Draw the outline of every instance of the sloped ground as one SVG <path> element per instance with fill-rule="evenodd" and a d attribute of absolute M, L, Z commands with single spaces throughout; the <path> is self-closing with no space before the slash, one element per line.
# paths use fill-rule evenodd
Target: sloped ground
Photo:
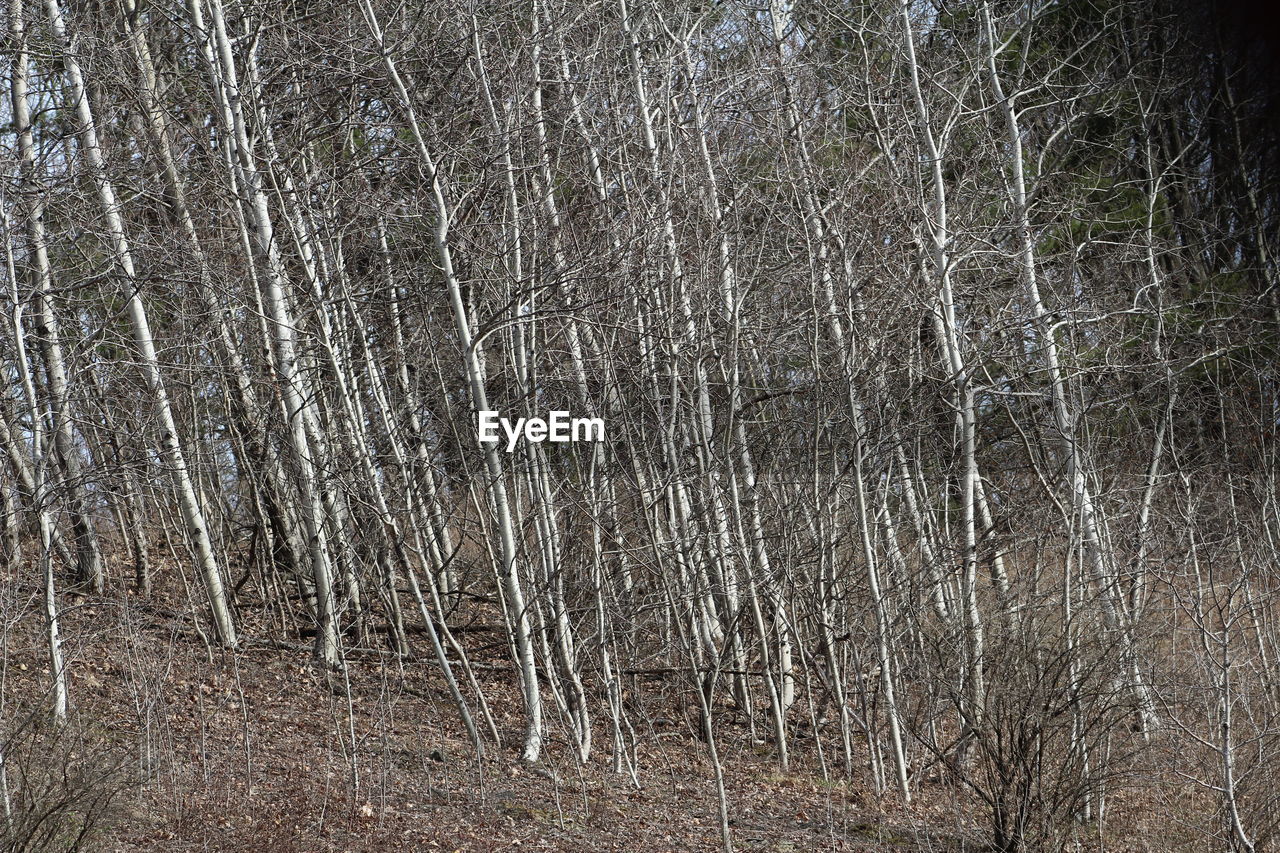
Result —
<path fill-rule="evenodd" d="M 121 766 L 92 787 L 117 790 L 99 833 L 84 849 L 122 851 L 433 851 L 558 850 L 692 851 L 720 849 L 715 790 L 704 744 L 692 737 L 684 721 L 661 720 L 639 749 L 641 788 L 610 770 L 608 723 L 601 717 L 592 761 L 579 768 L 553 732 L 546 763 L 532 770 L 518 763 L 519 693 L 497 670 L 483 670 L 485 691 L 506 746 L 476 762 L 433 664 L 425 660 L 402 663 L 375 649 L 356 650 L 346 673 L 329 678 L 311 667 L 305 641 L 252 645 L 233 655 L 209 649 L 183 614 L 135 604 L 127 597 L 70 602 L 64 624 L 78 742 L 61 751 L 48 747 L 49 733 L 33 735 L 34 753 L 56 776 L 63 768 L 113 760 Z M 961 818 L 954 790 L 937 788 L 931 802 L 906 809 L 854 785 L 822 782 L 811 746 L 800 740 L 795 773 L 780 775 L 766 746 L 743 750 L 741 733 L 727 729 L 723 745 L 735 845 L 743 851 L 977 850 L 980 833 Z M 31 589 L 9 611 L 5 679 L 6 723 L 38 703 L 48 685 L 47 664 Z M 10 772 L 18 803 L 24 795 Z"/>

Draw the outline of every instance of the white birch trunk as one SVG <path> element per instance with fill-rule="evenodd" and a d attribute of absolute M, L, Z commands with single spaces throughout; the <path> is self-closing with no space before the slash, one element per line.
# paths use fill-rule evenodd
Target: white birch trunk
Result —
<path fill-rule="evenodd" d="M 442 176 L 424 136 L 408 89 L 383 36 L 382 29 L 369 0 L 361 0 L 361 7 L 415 142 L 423 173 L 430 185 L 436 216 L 433 232 L 438 258 L 449 296 L 457 337 L 463 353 L 473 412 L 489 410 L 484 373 L 462 295 L 462 285 L 455 271 L 449 239 L 450 210 L 446 199 Z M 526 730 L 523 757 L 527 763 L 537 763 L 541 754 L 543 739 L 542 709 L 533 644 L 533 632 L 519 571 L 519 559 L 512 509 L 509 503 L 503 467 L 494 443 L 485 443 L 483 452 L 488 479 L 486 489 L 497 521 L 501 551 L 499 572 L 513 629 L 512 639 L 519 668 L 526 713 Z"/>
<path fill-rule="evenodd" d="M 1062 367 L 1056 332 L 1040 293 L 1035 245 L 1032 237 L 1024 165 L 1024 146 L 1016 105 L 1016 93 L 1005 94 L 996 63 L 997 43 L 989 3 L 983 3 L 982 12 L 988 42 L 987 65 L 992 92 L 1006 125 L 1013 207 L 1017 221 L 1022 279 L 1031 308 L 1049 381 L 1054 422 L 1066 459 L 1072 497 L 1091 574 L 1100 591 L 1110 627 L 1117 632 L 1131 685 L 1137 697 L 1144 730 L 1148 734 L 1157 722 L 1150 690 L 1139 672 L 1128 617 L 1111 564 L 1109 549 L 1104 539 L 1099 512 L 1089 484 L 1090 473 L 1075 428 L 1076 415 L 1072 410 L 1067 380 Z"/>
<path fill-rule="evenodd" d="M 45 0 L 45 8 L 54 34 L 62 47 L 67 77 L 79 124 L 81 150 L 88 164 L 108 228 L 113 258 L 127 293 L 126 309 L 141 359 L 142 372 L 155 406 L 161 429 L 161 450 L 174 481 L 184 521 L 209 601 L 218 638 L 226 646 L 236 646 L 238 641 L 201 505 L 196 495 L 160 369 L 152 334 L 140 293 L 140 287 L 113 184 L 108 176 L 74 43 L 69 36 L 58 0 Z"/>
<path fill-rule="evenodd" d="M 80 453 L 74 437 L 68 399 L 68 379 L 62 351 L 60 326 L 53 301 L 53 276 L 48 256 L 44 223 L 44 184 L 38 174 L 28 95 L 29 62 L 22 0 L 11 0 L 9 23 L 14 52 L 11 80 L 12 112 L 17 137 L 19 161 L 19 194 L 22 199 L 28 249 L 34 282 L 35 314 L 35 334 L 44 364 L 49 407 L 50 428 L 66 495 L 78 579 L 99 594 L 103 591 L 105 578 L 100 548 L 83 486 Z"/>
<path fill-rule="evenodd" d="M 308 438 L 310 411 L 306 402 L 312 396 L 299 370 L 294 321 L 286 296 L 287 277 L 270 214 L 264 180 L 251 147 L 242 105 L 243 101 L 220 0 L 210 0 L 211 41 L 201 41 L 211 53 L 206 59 L 212 72 L 215 96 L 231 123 L 232 144 L 242 185 L 247 194 L 246 207 L 253 230 L 255 254 L 265 262 L 265 276 L 261 282 L 286 420 L 286 427 L 297 470 L 296 476 L 303 506 L 301 513 L 306 534 L 316 598 L 317 634 L 315 656 L 322 665 L 332 668 L 339 664 L 339 655 L 331 557 L 313 449 Z M 188 12 L 195 31 L 206 34 L 201 0 L 188 0 Z"/>

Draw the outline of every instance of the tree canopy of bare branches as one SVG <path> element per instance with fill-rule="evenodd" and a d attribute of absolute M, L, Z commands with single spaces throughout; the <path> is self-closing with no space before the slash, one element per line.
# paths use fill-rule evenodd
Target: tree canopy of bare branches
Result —
<path fill-rule="evenodd" d="M 477 756 L 512 747 L 535 766 L 553 741 L 640 781 L 652 676 L 691 713 L 714 765 L 725 847 L 734 846 L 719 748 L 738 739 L 765 745 L 781 768 L 851 779 L 905 803 L 949 782 L 973 799 L 1000 851 L 1047 850 L 1098 835 L 1140 775 L 1199 792 L 1182 804 L 1198 844 L 1254 852 L 1277 842 L 1275 774 L 1280 772 L 1280 587 L 1277 170 L 1270 61 L 1226 23 L 1162 3 L 864 0 L 685 3 L 666 0 L 250 3 L 245 0 L 8 0 L 0 139 L 4 322 L 0 326 L 0 487 L 5 571 L 39 588 L 54 717 L 69 703 L 59 619 L 71 596 L 124 594 L 184 603 L 208 643 L 231 651 L 265 639 L 308 638 L 321 669 L 340 673 L 352 649 L 374 645 L 440 676 Z M 479 441 L 479 412 L 528 421 L 562 411 L 603 424 L 599 442 Z M 522 729 L 500 730 L 475 672 L 480 648 L 463 619 L 495 623 Z"/>

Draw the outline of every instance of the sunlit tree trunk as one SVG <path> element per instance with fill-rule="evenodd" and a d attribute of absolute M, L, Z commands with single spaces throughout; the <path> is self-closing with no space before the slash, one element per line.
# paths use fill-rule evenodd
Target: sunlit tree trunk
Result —
<path fill-rule="evenodd" d="M 11 80 L 12 114 L 17 133 L 19 161 L 19 194 L 22 201 L 35 304 L 34 317 L 34 337 L 40 348 L 43 361 L 52 438 L 62 481 L 59 486 L 65 491 L 78 579 L 98 593 L 103 591 L 105 578 L 102 557 L 84 486 L 80 448 L 74 435 L 68 397 L 68 380 L 61 342 L 60 324 L 54 305 L 54 281 L 46 243 L 44 189 L 36 154 L 28 95 L 30 67 L 22 0 L 10 0 L 9 29 L 13 47 Z"/>
<path fill-rule="evenodd" d="M 445 193 L 444 179 L 423 134 L 411 97 L 383 35 L 382 28 L 369 0 L 361 0 L 361 7 L 414 140 L 424 178 L 428 181 L 436 218 L 433 234 L 441 270 L 448 293 L 457 337 L 462 350 L 473 413 L 489 410 L 485 377 L 462 294 L 462 284 L 456 273 L 449 238 L 450 210 Z M 520 673 L 527 720 L 523 757 L 527 763 L 537 762 L 541 754 L 543 739 L 542 711 L 534 653 L 532 627 L 519 570 L 520 565 L 513 516 L 507 493 L 506 476 L 495 443 L 484 443 L 483 452 L 487 475 L 486 492 L 491 502 L 498 529 L 500 548 L 499 577 L 502 583 L 512 627 L 512 637 Z"/>

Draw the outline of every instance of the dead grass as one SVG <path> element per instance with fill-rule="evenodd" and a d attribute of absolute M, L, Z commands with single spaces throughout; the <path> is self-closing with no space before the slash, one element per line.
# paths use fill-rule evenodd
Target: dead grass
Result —
<path fill-rule="evenodd" d="M 637 697 L 655 726 L 639 748 L 642 788 L 610 770 L 608 723 L 598 716 L 597 746 L 589 763 L 578 767 L 552 724 L 545 766 L 534 771 L 518 763 L 520 730 L 518 690 L 498 666 L 479 673 L 506 745 L 475 761 L 430 657 L 404 663 L 374 648 L 357 650 L 344 676 L 328 677 L 311 667 L 305 639 L 250 646 L 234 654 L 208 649 L 179 607 L 146 606 L 124 592 L 116 597 L 70 602 L 65 618 L 72 696 L 78 710 L 127 748 L 131 790 L 108 834 L 82 849 L 120 851 L 483 851 L 510 850 L 598 851 L 697 851 L 718 849 L 717 806 L 705 750 L 669 689 L 650 684 L 652 695 Z M 793 773 L 780 773 L 767 745 L 749 745 L 740 721 L 723 708 L 723 743 L 735 844 L 742 851 L 975 851 L 984 849 L 983 812 L 955 788 L 926 784 L 911 807 L 872 794 L 862 780 L 822 780 L 813 737 L 796 739 Z M 5 686 L 8 696 L 35 695 L 47 685 L 38 617 L 32 612 L 10 621 Z M 1115 802 L 1131 818 L 1153 800 L 1129 794 Z M 264 619 L 244 612 L 247 637 L 271 635 Z M 1152 827 L 1143 819 L 1112 819 L 1137 837 Z M 1157 849 L 1115 838 L 1108 851 Z M 828 761 L 837 763 L 833 740 L 825 745 Z"/>

